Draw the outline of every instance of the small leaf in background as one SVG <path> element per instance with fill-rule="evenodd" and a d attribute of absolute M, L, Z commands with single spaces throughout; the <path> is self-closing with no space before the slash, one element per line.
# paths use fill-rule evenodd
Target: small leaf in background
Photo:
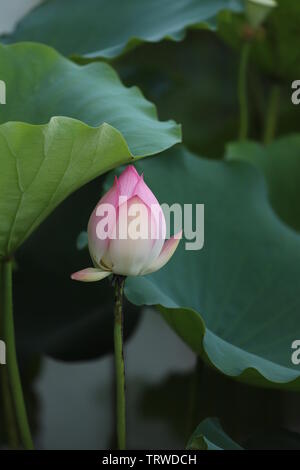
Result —
<path fill-rule="evenodd" d="M 222 428 L 218 419 L 214 418 L 207 418 L 198 426 L 188 442 L 187 447 L 188 450 L 244 450 L 236 443 L 226 434 Z"/>
<path fill-rule="evenodd" d="M 87 231 L 82 231 L 78 236 L 76 242 L 76 246 L 78 250 L 82 250 L 88 247 L 88 238 Z"/>

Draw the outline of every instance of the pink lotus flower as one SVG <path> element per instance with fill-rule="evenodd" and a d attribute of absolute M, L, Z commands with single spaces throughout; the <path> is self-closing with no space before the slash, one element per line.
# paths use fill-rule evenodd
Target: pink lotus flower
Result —
<path fill-rule="evenodd" d="M 134 166 L 130 165 L 122 173 L 119 178 L 115 177 L 114 185 L 101 199 L 91 215 L 88 225 L 88 241 L 90 254 L 93 261 L 94 267 L 86 268 L 71 275 L 72 279 L 87 282 L 98 281 L 113 273 L 126 276 L 135 276 L 149 274 L 162 268 L 170 259 L 178 246 L 183 231 L 166 241 L 166 224 L 163 212 L 156 198 L 144 181 L 143 175 L 139 175 Z"/>

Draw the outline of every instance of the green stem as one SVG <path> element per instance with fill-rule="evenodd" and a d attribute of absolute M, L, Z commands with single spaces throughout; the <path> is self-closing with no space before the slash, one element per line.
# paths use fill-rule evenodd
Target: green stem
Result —
<path fill-rule="evenodd" d="M 275 136 L 278 119 L 278 116 L 280 104 L 280 87 L 277 85 L 273 85 L 271 89 L 266 117 L 264 135 L 263 139 L 265 144 L 267 144 L 271 142 Z"/>
<path fill-rule="evenodd" d="M 8 443 L 10 447 L 14 449 L 18 448 L 19 442 L 18 430 L 14 410 L 10 388 L 8 379 L 7 368 L 1 365 L 1 377 L 3 409 L 5 420 L 5 424 L 7 435 Z"/>
<path fill-rule="evenodd" d="M 18 431 L 12 398 L 9 384 L 7 368 L 4 364 L 0 366 L 1 378 L 1 385 L 2 399 L 3 407 L 2 407 L 4 416 L 7 441 L 11 448 L 17 448 L 19 444 L 19 440 Z M 4 325 L 4 296 L 0 291 L 0 336 L 1 340 L 4 340 L 4 333 L 3 329 Z M 2 264 L 0 267 L 0 287 L 4 286 L 3 273 Z"/>
<path fill-rule="evenodd" d="M 6 363 L 9 385 L 15 410 L 16 420 L 18 425 L 21 441 L 25 449 L 34 449 L 27 417 L 22 388 L 17 361 L 15 342 L 12 295 L 12 260 L 3 260 L 1 264 L 2 298 L 1 300 L 3 309 L 3 329 L 4 339 L 6 343 Z"/>
<path fill-rule="evenodd" d="M 115 284 L 115 296 L 114 319 L 114 337 L 115 359 L 116 385 L 116 401 L 117 429 L 118 449 L 122 450 L 126 449 L 126 421 L 125 398 L 125 373 L 123 347 L 123 296 L 125 277 L 123 276 L 115 276 L 114 280 Z"/>
<path fill-rule="evenodd" d="M 247 86 L 247 72 L 250 50 L 251 44 L 247 41 L 243 46 L 241 54 L 239 69 L 238 84 L 238 97 L 240 112 L 240 121 L 239 136 L 239 140 L 246 140 L 248 133 L 248 109 Z"/>

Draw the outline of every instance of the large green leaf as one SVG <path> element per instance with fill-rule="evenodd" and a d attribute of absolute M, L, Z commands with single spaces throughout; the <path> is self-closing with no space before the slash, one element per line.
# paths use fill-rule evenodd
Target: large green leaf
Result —
<path fill-rule="evenodd" d="M 222 428 L 219 421 L 215 418 L 207 418 L 197 427 L 190 439 L 187 445 L 187 450 L 244 450 L 226 434 Z"/>
<path fill-rule="evenodd" d="M 51 48 L 41 45 L 24 43 L 8 46 L 0 46 L 1 79 L 5 81 L 7 86 L 7 104 L 0 107 L 0 124 L 9 121 L 22 121 L 34 124 L 46 124 L 52 116 L 66 116 L 81 120 L 91 126 L 98 126 L 104 122 L 109 124 L 122 133 L 133 156 L 143 156 L 156 153 L 167 148 L 180 140 L 180 128 L 173 121 L 163 122 L 158 121 L 155 107 L 143 97 L 139 89 L 135 87 L 129 88 L 123 86 L 114 70 L 106 63 L 95 63 L 84 66 L 80 66 L 66 59 Z"/>
<path fill-rule="evenodd" d="M 255 142 L 238 142 L 227 145 L 227 158 L 230 160 L 242 160 L 250 162 L 263 172 L 268 185 L 270 201 L 278 215 L 289 225 L 300 232 L 300 211 L 299 207 L 300 193 L 300 135 L 295 134 L 287 137 L 283 137 L 266 146 Z"/>
<path fill-rule="evenodd" d="M 78 121 L 67 118 L 52 118 L 49 124 L 38 126 L 22 123 L 7 123 L 0 126 L 0 211 L 1 215 L 0 232 L 0 257 L 7 256 L 14 252 L 31 233 L 65 197 L 100 173 L 104 172 L 121 162 L 121 157 L 127 161 L 132 158 L 125 141 L 117 131 L 106 124 L 98 128 L 91 128 Z"/>
<path fill-rule="evenodd" d="M 299 235 L 281 222 L 270 206 L 264 181 L 257 170 L 245 162 L 219 162 L 205 160 L 189 153 L 181 147 L 159 158 L 137 163 L 138 169 L 144 171 L 145 179 L 162 203 L 205 203 L 205 245 L 201 251 L 186 251 L 183 240 L 173 258 L 163 269 L 149 276 L 127 279 L 126 296 L 135 304 L 159 305 L 164 318 L 192 349 L 220 371 L 239 380 L 256 385 L 292 389 L 300 389 L 300 369 L 291 363 L 291 344 L 297 337 L 299 326 L 300 240 Z"/>
<path fill-rule="evenodd" d="M 157 119 L 155 108 L 143 98 L 138 89 L 126 89 L 110 66 L 99 63 L 81 67 L 67 60 L 47 46 L 28 44 L 19 44 L 14 46 L 0 46 L 1 77 L 7 83 L 7 104 L 0 107 L 0 171 L 0 258 L 13 253 L 30 234 L 64 198 L 94 177 L 114 167 L 139 157 L 155 153 L 172 145 L 180 140 L 180 130 L 174 122 L 160 123 Z M 51 117 L 65 114 L 71 117 Z M 82 119 L 85 123 L 70 118 Z"/>
<path fill-rule="evenodd" d="M 241 0 L 154 0 L 111 0 L 85 0 L 84 4 L 82 0 L 50 0 L 30 12 L 19 24 L 14 34 L 7 38 L 11 42 L 29 40 L 49 44 L 64 54 L 69 55 L 110 58 L 118 55 L 143 41 L 156 42 L 166 38 L 178 41 L 184 38 L 186 29 L 190 27 L 206 27 L 215 28 L 218 12 L 227 9 L 237 11 L 241 10 Z"/>

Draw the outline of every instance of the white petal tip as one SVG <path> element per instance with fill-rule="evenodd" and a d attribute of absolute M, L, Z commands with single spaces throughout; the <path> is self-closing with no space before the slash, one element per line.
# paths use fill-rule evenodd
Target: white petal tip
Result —
<path fill-rule="evenodd" d="M 87 268 L 80 271 L 76 272 L 71 275 L 71 279 L 74 280 L 84 282 L 92 282 L 99 281 L 103 279 L 111 274 L 112 273 L 108 271 L 104 271 L 94 268 Z"/>
<path fill-rule="evenodd" d="M 156 260 L 141 273 L 142 275 L 149 274 L 158 270 L 162 268 L 170 260 L 177 248 L 182 237 L 182 230 L 179 232 L 171 238 L 165 241 L 165 242 L 160 254 Z"/>
<path fill-rule="evenodd" d="M 182 238 L 182 228 L 177 234 L 172 237 L 172 239 L 179 240 Z"/>

